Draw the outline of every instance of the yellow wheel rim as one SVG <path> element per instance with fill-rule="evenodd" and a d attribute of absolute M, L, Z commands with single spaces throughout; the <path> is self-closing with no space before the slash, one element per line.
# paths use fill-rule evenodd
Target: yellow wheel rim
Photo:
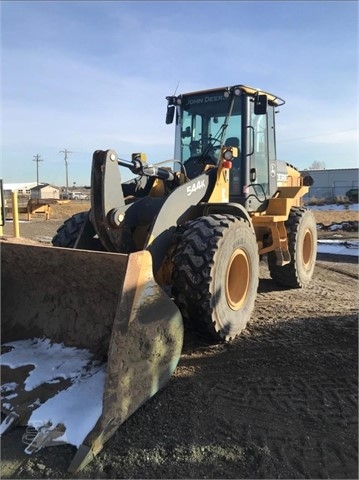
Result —
<path fill-rule="evenodd" d="M 313 236 L 310 230 L 308 228 L 305 232 L 303 242 L 302 256 L 303 260 L 303 265 L 306 266 L 310 263 L 312 257 L 313 247 Z"/>
<path fill-rule="evenodd" d="M 229 262 L 226 274 L 225 291 L 227 302 L 231 309 L 235 310 L 239 310 L 242 306 L 247 295 L 249 285 L 250 273 L 250 269 L 247 255 L 245 251 L 241 249 L 236 249 L 234 253 L 233 253 Z"/>

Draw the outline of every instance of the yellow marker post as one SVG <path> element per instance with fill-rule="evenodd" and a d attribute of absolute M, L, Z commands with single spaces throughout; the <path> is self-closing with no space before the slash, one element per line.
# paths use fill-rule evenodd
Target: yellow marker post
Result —
<path fill-rule="evenodd" d="M 4 205 L 3 186 L 3 182 L 1 178 L 0 181 L 0 236 L 3 236 L 3 227 L 5 224 L 5 217 L 6 217 Z"/>
<path fill-rule="evenodd" d="M 12 194 L 12 202 L 13 222 L 13 234 L 15 238 L 19 238 L 20 237 L 19 230 L 19 221 L 18 202 L 18 198 L 17 191 L 13 191 Z"/>

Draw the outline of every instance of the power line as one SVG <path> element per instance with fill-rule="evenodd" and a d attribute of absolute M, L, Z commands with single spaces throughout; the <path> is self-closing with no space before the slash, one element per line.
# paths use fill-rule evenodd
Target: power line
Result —
<path fill-rule="evenodd" d="M 37 165 L 36 164 L 37 178 L 37 185 L 39 185 L 39 162 L 43 161 L 43 159 L 39 158 L 42 156 L 38 154 L 37 154 L 35 155 L 34 156 L 33 161 L 35 161 Z"/>
<path fill-rule="evenodd" d="M 64 153 L 64 157 L 66 172 L 66 192 L 68 198 L 68 154 L 73 153 L 73 152 L 66 149 L 63 151 L 58 152 L 60 153 Z"/>

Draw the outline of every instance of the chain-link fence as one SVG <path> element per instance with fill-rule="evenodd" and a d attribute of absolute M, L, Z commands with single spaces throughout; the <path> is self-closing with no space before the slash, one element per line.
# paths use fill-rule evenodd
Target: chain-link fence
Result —
<path fill-rule="evenodd" d="M 348 184 L 349 185 L 344 185 L 329 187 L 310 187 L 309 193 L 303 197 L 304 202 L 319 200 L 321 200 L 325 203 L 337 202 L 338 200 L 343 201 L 349 201 L 351 200 L 349 192 L 350 190 L 359 188 Z"/>

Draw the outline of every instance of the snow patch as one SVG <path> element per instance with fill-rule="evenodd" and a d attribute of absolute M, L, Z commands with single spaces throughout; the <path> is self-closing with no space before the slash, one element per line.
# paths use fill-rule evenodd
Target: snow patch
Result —
<path fill-rule="evenodd" d="M 331 254 L 342 255 L 359 256 L 359 240 L 350 240 L 346 241 L 340 240 L 318 240 L 317 245 L 317 249 L 318 253 Z"/>
<path fill-rule="evenodd" d="M 359 211 L 359 205 L 358 203 L 356 204 L 351 204 L 345 205 L 341 204 L 339 205 L 335 204 L 319 205 L 308 205 L 305 207 L 311 210 L 334 211 Z"/>
<path fill-rule="evenodd" d="M 88 368 L 90 374 L 92 373 L 94 366 L 92 359 L 93 355 L 86 349 L 78 349 L 71 347 L 66 347 L 62 344 L 51 343 L 49 339 L 44 338 L 42 339 L 29 339 L 10 342 L 4 345 L 14 347 L 12 350 L 1 355 L 1 364 L 13 369 L 19 367 L 33 365 L 34 367 L 30 372 L 25 381 L 25 390 L 30 391 L 44 383 L 49 383 L 59 378 L 68 379 L 73 379 L 85 373 Z"/>
<path fill-rule="evenodd" d="M 105 380 L 105 365 L 99 370 L 84 381 L 78 382 L 66 390 L 62 391 L 58 394 L 47 401 L 33 412 L 28 422 L 29 426 L 39 429 L 46 424 L 50 424 L 55 427 L 60 424 L 64 425 L 66 429 L 64 434 L 56 439 L 78 447 L 82 444 L 86 436 L 94 427 L 102 412 L 102 402 Z"/>
<path fill-rule="evenodd" d="M 106 364 L 93 359 L 93 354 L 87 350 L 67 347 L 62 344 L 51 343 L 48 338 L 22 340 L 6 343 L 14 349 L 1 355 L 1 363 L 13 369 L 25 366 L 33 366 L 24 382 L 23 388 L 14 382 L 10 382 L 2 386 L 3 398 L 7 404 L 18 388 L 30 391 L 43 384 L 50 384 L 57 383 L 59 378 L 70 379 L 72 383 L 68 388 L 59 392 L 54 392 L 53 396 L 40 405 L 39 399 L 35 399 L 30 407 L 37 406 L 29 418 L 28 425 L 40 432 L 44 429 L 55 430 L 59 423 L 65 427 L 65 431 L 61 437 L 57 439 L 78 447 L 80 446 L 87 435 L 93 428 L 101 415 L 106 373 Z M 8 416 L 0 427 L 0 433 L 6 431 L 11 420 Z"/>

